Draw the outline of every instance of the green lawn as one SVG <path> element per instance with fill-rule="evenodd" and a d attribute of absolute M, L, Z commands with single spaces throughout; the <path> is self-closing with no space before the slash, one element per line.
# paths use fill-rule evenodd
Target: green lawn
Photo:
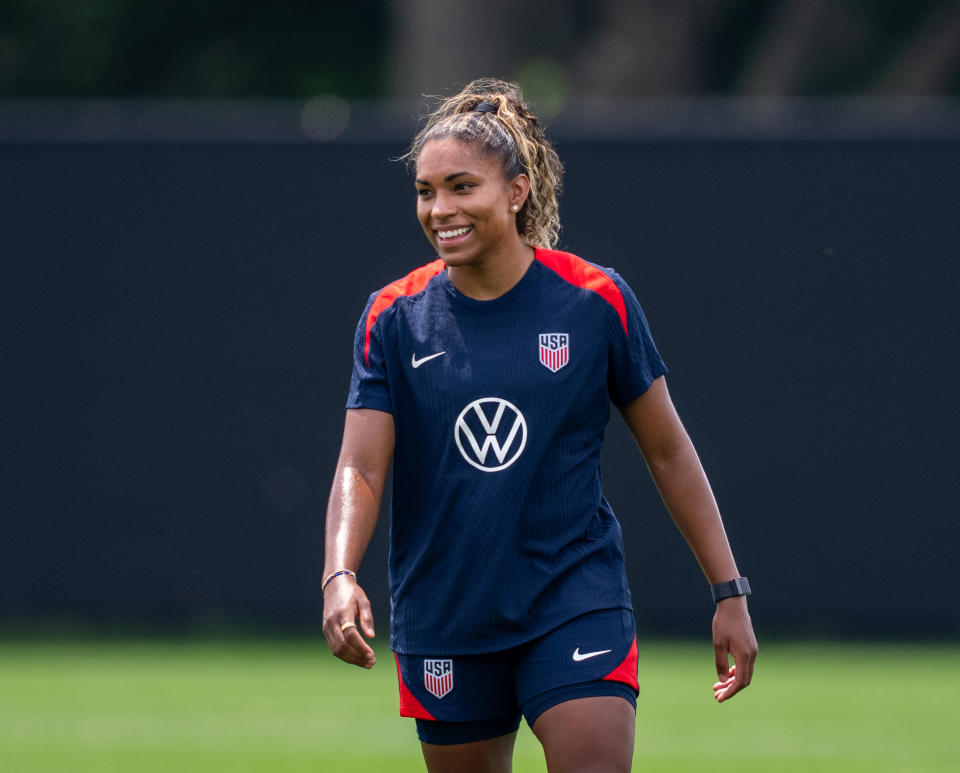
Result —
<path fill-rule="evenodd" d="M 352 771 L 422 771 L 413 722 L 397 716 L 396 674 L 391 654 L 379 644 L 379 665 L 370 673 L 334 661 L 321 642 L 36 642 L 0 642 L 0 770 L 5 773 L 216 772 Z M 794 771 L 900 771 L 960 771 L 960 646 L 900 646 L 767 643 L 762 649 L 753 687 L 722 707 L 712 701 L 712 652 L 708 643 L 657 644 L 642 647 L 635 771 Z M 516 772 L 545 771 L 538 743 L 524 726 L 517 743 Z"/>

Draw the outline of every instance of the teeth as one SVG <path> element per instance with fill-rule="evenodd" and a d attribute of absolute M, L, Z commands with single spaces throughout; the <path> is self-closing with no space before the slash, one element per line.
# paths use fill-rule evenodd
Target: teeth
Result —
<path fill-rule="evenodd" d="M 438 235 L 442 238 L 450 238 L 468 233 L 473 227 L 461 227 L 456 229 L 445 231 L 438 231 Z"/>

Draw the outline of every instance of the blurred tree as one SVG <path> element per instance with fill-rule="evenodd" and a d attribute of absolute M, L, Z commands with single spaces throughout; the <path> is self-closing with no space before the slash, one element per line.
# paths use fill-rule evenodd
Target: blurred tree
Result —
<path fill-rule="evenodd" d="M 285 0 L 275 3 L 238 2 L 226 0 L 164 0 L 148 3 L 119 0 L 4 0 L 0 5 L 0 96 L 86 97 L 159 96 L 196 97 L 304 97 L 327 92 L 351 96 L 372 96 L 382 92 L 381 76 L 385 69 L 386 1 L 372 0 L 336 4 L 306 0 Z"/>
<path fill-rule="evenodd" d="M 505 75 L 515 62 L 511 52 L 514 48 L 514 37 L 510 32 L 511 1 L 507 0 L 486 0 L 482 4 L 468 0 L 451 0 L 441 3 L 430 0 L 397 0 L 392 6 L 392 25 L 390 90 L 397 95 L 410 96 L 411 88 L 422 94 L 436 94 L 446 91 L 452 83 L 465 83 L 477 77 Z"/>
<path fill-rule="evenodd" d="M 960 4 L 938 0 L 914 2 L 847 0 L 784 0 L 771 6 L 759 24 L 735 89 L 744 94 L 848 94 L 865 92 L 899 94 L 956 93 L 960 82 Z"/>
<path fill-rule="evenodd" d="M 883 93 L 907 94 L 956 93 L 960 90 L 960 3 L 944 3 L 941 7 L 934 9 L 925 17 L 919 20 L 895 50 L 895 56 L 886 68 L 882 66 L 873 90 Z"/>
<path fill-rule="evenodd" d="M 391 94 L 405 96 L 444 91 L 480 75 L 509 75 L 528 85 L 521 76 L 552 71 L 551 90 L 560 82 L 567 96 L 616 98 L 720 93 L 802 95 L 873 93 L 916 94 L 960 92 L 960 4 L 955 0 L 634 0 L 534 0 L 521 4 L 490 0 L 482 5 L 466 0 L 396 0 L 391 25 Z"/>
<path fill-rule="evenodd" d="M 572 80 L 574 90 L 581 95 L 611 97 L 685 95 L 704 91 L 709 79 L 705 72 L 713 65 L 705 59 L 709 51 L 702 41 L 738 0 L 693 0 L 681 3 L 655 1 L 627 3 L 616 0 L 606 0 L 596 4 L 599 24 L 580 49 L 574 61 Z"/>
<path fill-rule="evenodd" d="M 194 97 L 306 97 L 327 92 L 350 98 L 392 95 L 405 97 L 444 92 L 477 76 L 519 78 L 535 98 L 540 90 L 554 102 L 566 96 L 643 97 L 707 93 L 772 94 L 960 94 L 960 2 L 956 0 L 528 0 L 519 4 L 505 0 L 361 0 L 351 3 L 293 0 L 269 4 L 220 0 L 162 0 L 152 3 L 97 0 L 4 0 L 0 4 L 0 96 L 86 97 L 161 96 Z"/>
<path fill-rule="evenodd" d="M 578 26 L 581 17 L 576 0 L 528 0 L 518 3 L 507 0 L 442 0 L 396 0 L 391 4 L 390 73 L 389 88 L 392 95 L 402 97 L 447 93 L 454 87 L 479 77 L 516 77 L 519 70 L 529 70 L 531 64 L 545 64 L 551 70 L 554 62 L 563 62 L 581 42 Z"/>

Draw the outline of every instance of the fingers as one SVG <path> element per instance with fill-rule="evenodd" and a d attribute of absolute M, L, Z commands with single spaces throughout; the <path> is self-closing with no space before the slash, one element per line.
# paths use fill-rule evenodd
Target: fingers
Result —
<path fill-rule="evenodd" d="M 325 598 L 323 630 L 329 647 L 334 655 L 348 663 L 369 669 L 376 663 L 375 654 L 362 635 L 374 636 L 374 628 L 371 607 L 364 592 L 357 586 L 340 591 L 328 592 Z M 359 618 L 361 629 L 356 626 Z"/>
<path fill-rule="evenodd" d="M 740 664 L 740 679 L 742 683 L 742 687 L 746 687 L 751 683 L 753 675 L 755 662 L 757 654 L 756 643 L 751 651 L 748 651 L 739 657 L 737 662 Z"/>
<path fill-rule="evenodd" d="M 359 594 L 358 602 L 360 625 L 363 632 L 367 637 L 375 637 L 374 623 L 371 606 L 364 592 L 358 588 Z"/>
<path fill-rule="evenodd" d="M 376 663 L 375 653 L 362 637 L 358 629 L 354 626 L 346 628 L 342 635 L 345 647 L 344 652 L 335 654 L 350 663 L 369 669 Z"/>
<path fill-rule="evenodd" d="M 748 686 L 752 680 L 758 649 L 756 640 L 751 629 L 743 638 L 732 643 L 731 649 L 735 664 L 731 671 L 734 681 L 717 700 L 726 700 Z"/>
<path fill-rule="evenodd" d="M 329 647 L 334 655 L 348 663 L 370 669 L 376 662 L 375 654 L 372 649 L 363 638 L 354 621 L 349 619 L 337 623 L 338 617 L 332 616 L 324 623 L 324 631 Z"/>
<path fill-rule="evenodd" d="M 733 666 L 729 677 L 713 685 L 714 696 L 718 703 L 730 699 L 749 684 L 742 675 L 738 677 L 735 666 Z"/>
<path fill-rule="evenodd" d="M 719 678 L 723 680 L 728 677 L 733 666 L 730 665 L 727 652 L 726 644 L 714 643 L 716 672 Z"/>
<path fill-rule="evenodd" d="M 729 667 L 726 674 L 721 675 L 718 662 L 718 675 L 721 679 L 713 685 L 714 697 L 718 702 L 722 702 L 732 697 L 751 684 L 757 652 L 756 642 L 753 640 L 733 655 L 735 663 Z"/>
<path fill-rule="evenodd" d="M 717 702 L 721 702 L 732 696 L 732 688 L 736 680 L 736 664 L 729 667 L 729 675 L 714 684 L 713 687 L 714 696 Z"/>
<path fill-rule="evenodd" d="M 713 686 L 714 696 L 719 703 L 727 700 L 749 685 L 752 679 L 757 650 L 757 644 L 745 602 L 742 598 L 723 600 L 718 604 L 713 626 L 715 657 L 718 680 Z M 733 666 L 729 662 L 730 656 L 733 660 Z"/>

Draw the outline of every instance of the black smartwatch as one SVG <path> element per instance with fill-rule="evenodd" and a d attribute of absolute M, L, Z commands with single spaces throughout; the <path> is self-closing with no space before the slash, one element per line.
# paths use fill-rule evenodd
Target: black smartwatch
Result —
<path fill-rule="evenodd" d="M 744 596 L 751 595 L 751 590 L 749 582 L 746 577 L 739 577 L 730 581 L 718 583 L 711 586 L 711 590 L 715 604 L 725 599 L 737 596 Z"/>

